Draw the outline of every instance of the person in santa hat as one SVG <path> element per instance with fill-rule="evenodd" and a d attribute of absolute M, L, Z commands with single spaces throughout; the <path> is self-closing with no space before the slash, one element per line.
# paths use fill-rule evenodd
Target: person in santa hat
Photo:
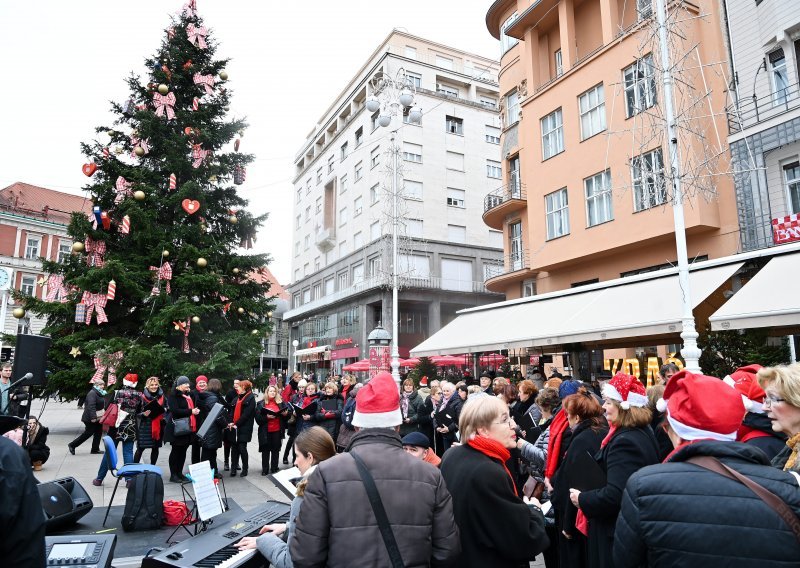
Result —
<path fill-rule="evenodd" d="M 124 411 L 124 416 L 116 427 L 109 430 L 109 434 L 117 444 L 122 441 L 122 453 L 125 464 L 134 463 L 134 445 L 137 438 L 136 417 L 141 411 L 143 405 L 140 391 L 136 390 L 138 382 L 138 374 L 129 373 L 124 376 L 122 388 L 115 392 L 113 400 L 118 406 L 121 415 Z M 105 455 L 100 464 L 97 476 L 93 481 L 93 485 L 100 486 L 108 470 L 108 465 Z"/>
<path fill-rule="evenodd" d="M 765 392 L 759 384 L 756 374 L 763 366 L 756 364 L 740 367 L 722 380 L 732 386 L 741 394 L 744 405 L 747 411 L 737 434 L 737 441 L 751 444 L 761 449 L 767 456 L 771 460 L 785 447 L 786 435 L 781 432 L 774 431 L 770 420 L 764 407 Z"/>
<path fill-rule="evenodd" d="M 743 476 L 767 489 L 785 503 L 796 517 L 800 512 L 800 486 L 793 475 L 771 467 L 764 453 L 754 446 L 735 441 L 746 411 L 741 394 L 719 379 L 683 370 L 672 377 L 659 404 L 666 414 L 666 428 L 676 450 L 662 463 L 645 468 L 632 475 L 625 489 L 614 538 L 613 560 L 616 568 L 679 566 L 701 566 L 705 568 L 796 567 L 800 558 L 800 538 L 771 506 L 735 476 Z M 721 468 L 722 474 L 707 467 Z"/>
<path fill-rule="evenodd" d="M 588 535 L 588 567 L 613 567 L 612 548 L 615 526 L 625 485 L 632 474 L 646 466 L 658 463 L 658 445 L 650 425 L 652 415 L 649 408 L 645 387 L 636 377 L 622 373 L 618 373 L 602 387 L 603 405 L 610 428 L 608 433 L 601 443 L 600 451 L 595 458 L 606 475 L 606 485 L 598 489 L 583 492 L 570 487 L 570 500 L 579 510 L 577 528 Z M 587 531 L 583 518 L 589 522 Z"/>
<path fill-rule="evenodd" d="M 439 470 L 405 452 L 398 432 L 402 419 L 398 386 L 388 372 L 381 371 L 358 391 L 352 423 L 357 430 L 350 442 L 347 453 L 342 453 L 320 463 L 308 479 L 303 503 L 296 518 L 294 538 L 290 542 L 290 555 L 295 566 L 353 567 L 358 566 L 393 566 L 373 508 L 365 490 L 365 483 L 354 456 L 361 460 L 378 493 L 400 556 L 399 563 L 405 566 L 441 566 L 453 564 L 461 551 L 458 529 L 454 521 L 452 500 Z"/>

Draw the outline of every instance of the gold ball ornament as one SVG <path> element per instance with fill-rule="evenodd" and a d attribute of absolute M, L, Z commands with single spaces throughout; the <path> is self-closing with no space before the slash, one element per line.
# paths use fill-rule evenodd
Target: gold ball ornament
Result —
<path fill-rule="evenodd" d="M 24 318 L 26 314 L 26 312 L 23 308 L 19 307 L 13 309 L 12 313 L 15 318 L 20 319 Z"/>
<path fill-rule="evenodd" d="M 201 268 L 205 268 L 207 265 L 208 264 L 206 259 L 202 257 L 199 257 L 196 262 L 197 266 Z"/>
<path fill-rule="evenodd" d="M 245 309 L 243 307 L 240 307 L 236 309 L 239 314 L 243 314 L 245 313 Z"/>
<path fill-rule="evenodd" d="M 253 334 L 251 335 L 257 335 L 259 334 L 259 330 L 255 329 L 253 329 L 251 333 Z"/>
<path fill-rule="evenodd" d="M 159 84 L 158 87 L 158 92 L 162 95 L 166 95 L 169 91 L 169 87 L 165 84 Z"/>
<path fill-rule="evenodd" d="M 231 215 L 228 217 L 228 221 L 232 224 L 234 224 L 238 223 L 238 219 L 236 215 Z"/>
<path fill-rule="evenodd" d="M 134 199 L 138 201 L 142 201 L 144 200 L 146 196 L 144 192 L 140 190 L 138 190 L 134 192 Z"/>
<path fill-rule="evenodd" d="M 219 73 L 219 78 L 224 81 L 226 81 L 228 78 L 228 74 L 225 70 L 221 70 Z"/>
<path fill-rule="evenodd" d="M 77 241 L 79 242 L 74 242 L 72 246 L 72 251 L 76 253 L 84 252 L 85 248 L 84 244 L 85 243 Z"/>
<path fill-rule="evenodd" d="M 134 152 L 137 157 L 141 157 L 145 155 L 145 153 L 144 149 L 140 146 L 136 146 L 134 149 Z"/>
<path fill-rule="evenodd" d="M 193 316 L 191 319 L 192 323 L 198 324 L 200 322 L 201 318 L 198 316 Z"/>
<path fill-rule="evenodd" d="M 162 251 L 162 257 L 166 258 L 169 257 L 170 253 L 168 249 L 167 251 L 166 249 Z"/>
<path fill-rule="evenodd" d="M 232 270 L 233 274 L 239 275 L 238 274 L 240 273 L 240 269 L 238 268 L 233 268 Z"/>

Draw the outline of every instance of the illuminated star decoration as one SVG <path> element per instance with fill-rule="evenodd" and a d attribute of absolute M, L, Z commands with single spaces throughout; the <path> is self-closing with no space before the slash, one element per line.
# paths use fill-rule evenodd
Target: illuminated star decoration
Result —
<path fill-rule="evenodd" d="M 44 285 L 47 281 L 48 280 L 43 277 L 41 277 L 37 280 L 37 284 L 40 286 L 44 286 Z"/>
<path fill-rule="evenodd" d="M 81 354 L 79 347 L 72 347 L 69 354 L 75 358 Z"/>

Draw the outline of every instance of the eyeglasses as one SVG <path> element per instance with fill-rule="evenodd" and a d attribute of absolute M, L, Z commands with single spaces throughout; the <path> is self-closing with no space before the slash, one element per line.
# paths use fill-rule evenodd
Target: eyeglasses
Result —
<path fill-rule="evenodd" d="M 491 423 L 493 424 L 504 425 L 510 426 L 513 421 L 512 417 L 509 416 L 504 419 L 502 417 L 501 420 L 496 422 Z"/>
<path fill-rule="evenodd" d="M 771 405 L 782 402 L 785 402 L 785 399 L 772 394 L 766 394 L 763 404 L 764 406 Z"/>

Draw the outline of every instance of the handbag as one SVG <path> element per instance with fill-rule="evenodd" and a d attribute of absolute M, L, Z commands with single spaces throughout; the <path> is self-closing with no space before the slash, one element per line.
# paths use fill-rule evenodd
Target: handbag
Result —
<path fill-rule="evenodd" d="M 173 427 L 173 432 L 174 436 L 181 436 L 190 435 L 192 432 L 190 418 L 185 416 L 184 418 L 172 419 Z"/>
<path fill-rule="evenodd" d="M 779 497 L 761 485 L 711 456 L 695 456 L 685 461 L 694 464 L 734 480 L 738 481 L 746 486 L 760 498 L 782 518 L 793 532 L 799 543 L 800 541 L 800 519 L 796 516 L 791 508 Z"/>
<path fill-rule="evenodd" d="M 372 508 L 376 518 L 381 535 L 388 552 L 392 567 L 395 568 L 404 568 L 404 564 L 398 546 L 387 517 L 383 504 L 372 476 L 363 461 L 357 454 L 350 452 L 350 454 L 354 459 L 369 499 Z"/>
<path fill-rule="evenodd" d="M 545 487 L 543 481 L 538 481 L 534 476 L 529 476 L 522 489 L 524 495 L 529 498 L 533 497 L 541 501 L 542 495 L 544 491 Z"/>
<path fill-rule="evenodd" d="M 100 424 L 108 428 L 116 426 L 117 418 L 119 412 L 119 408 L 116 402 L 112 402 L 106 409 L 102 416 L 99 420 Z"/>

